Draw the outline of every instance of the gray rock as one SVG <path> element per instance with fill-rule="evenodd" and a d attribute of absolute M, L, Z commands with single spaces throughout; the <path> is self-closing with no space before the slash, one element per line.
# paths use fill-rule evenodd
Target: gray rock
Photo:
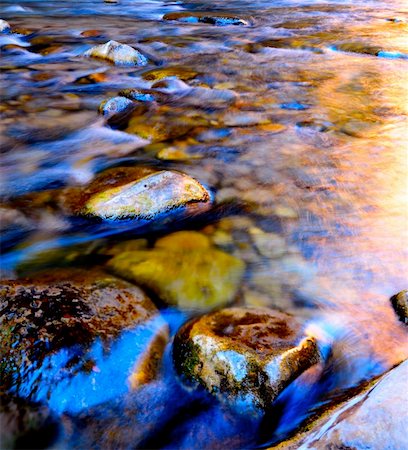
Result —
<path fill-rule="evenodd" d="M 75 206 L 78 210 L 78 215 L 91 216 L 107 220 L 135 219 L 152 220 L 161 214 L 185 208 L 199 209 L 203 207 L 207 208 L 210 204 L 210 196 L 206 189 L 196 180 L 180 172 L 165 170 L 158 171 L 150 168 L 121 168 L 109 170 L 103 173 L 94 180 L 89 187 L 79 192 L 78 202 Z M 71 196 L 68 191 L 67 197 Z M 71 203 L 74 198 L 70 198 Z"/>
<path fill-rule="evenodd" d="M 118 65 L 126 65 L 145 66 L 148 62 L 147 58 L 137 50 L 125 44 L 124 44 L 111 40 L 107 42 L 107 43 L 93 47 L 84 53 L 84 56 L 106 60 Z"/>
<path fill-rule="evenodd" d="M 119 96 L 118 97 L 114 97 L 104 101 L 100 104 L 99 108 L 99 112 L 105 116 L 110 117 L 114 115 L 131 109 L 135 105 L 133 101 L 125 97 Z"/>
<path fill-rule="evenodd" d="M 380 379 L 369 391 L 363 393 L 349 401 L 343 406 L 330 415 L 325 421 L 315 428 L 294 448 L 323 450 L 327 449 L 384 450 L 404 450 L 408 448 L 408 436 L 407 432 L 408 416 L 408 388 L 407 384 L 408 376 L 408 361 L 405 361 Z"/>

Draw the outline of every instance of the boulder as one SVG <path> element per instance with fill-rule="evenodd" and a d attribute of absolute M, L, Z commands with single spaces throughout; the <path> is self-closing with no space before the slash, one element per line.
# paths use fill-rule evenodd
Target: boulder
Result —
<path fill-rule="evenodd" d="M 42 402 L 56 413 L 68 412 L 77 413 L 89 407 L 112 400 L 154 378 L 163 346 L 163 341 L 167 339 L 168 329 L 166 323 L 148 297 L 138 288 L 98 270 L 88 271 L 72 269 L 68 270 L 54 270 L 52 275 L 38 274 L 35 279 L 27 279 L 3 281 L 0 286 L 1 341 L 0 350 L 1 363 L 0 368 L 3 391 L 20 397 L 30 402 Z"/>
<path fill-rule="evenodd" d="M 315 339 L 304 334 L 301 325 L 290 315 L 269 309 L 235 307 L 208 314 L 187 323 L 176 333 L 173 349 L 173 356 L 176 369 L 185 381 L 202 386 L 220 399 L 232 404 L 253 410 L 267 410 L 275 398 L 299 375 L 320 360 L 320 356 Z"/>
<path fill-rule="evenodd" d="M 108 262 L 108 268 L 116 274 L 151 290 L 165 302 L 187 310 L 207 311 L 217 307 L 224 306 L 233 300 L 238 290 L 244 271 L 244 263 L 238 259 L 213 247 L 207 237 L 201 233 L 190 231 L 183 231 L 174 233 L 158 240 L 154 248 L 149 250 L 122 252 Z"/>
<path fill-rule="evenodd" d="M 148 62 L 147 58 L 137 50 L 125 44 L 122 44 L 113 40 L 111 40 L 106 43 L 93 47 L 84 53 L 84 56 L 105 60 L 118 65 L 145 66 Z"/>
<path fill-rule="evenodd" d="M 321 450 L 325 449 L 386 450 L 402 450 L 408 448 L 408 436 L 406 432 L 406 428 L 408 421 L 407 395 L 408 361 L 405 361 L 385 375 L 366 391 L 348 401 L 319 422 L 300 440 L 293 444 L 283 448 L 296 448 Z"/>

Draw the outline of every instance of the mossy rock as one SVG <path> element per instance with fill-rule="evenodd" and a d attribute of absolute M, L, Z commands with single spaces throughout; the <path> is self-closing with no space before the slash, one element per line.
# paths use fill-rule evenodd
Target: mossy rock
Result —
<path fill-rule="evenodd" d="M 264 308 L 228 308 L 194 319 L 183 326 L 176 335 L 173 348 L 173 356 L 176 368 L 182 379 L 190 384 L 199 384 L 223 401 L 235 406 L 243 406 L 253 411 L 268 409 L 276 397 L 295 379 L 302 373 L 321 359 L 315 339 L 304 334 L 301 325 L 290 315 Z"/>
<path fill-rule="evenodd" d="M 224 306 L 233 300 L 238 290 L 245 268 L 244 263 L 240 260 L 211 246 L 207 238 L 202 234 L 195 232 L 179 232 L 168 236 L 158 241 L 152 250 L 124 252 L 108 262 L 108 268 L 116 274 L 151 290 L 165 302 L 183 309 L 205 311 Z"/>

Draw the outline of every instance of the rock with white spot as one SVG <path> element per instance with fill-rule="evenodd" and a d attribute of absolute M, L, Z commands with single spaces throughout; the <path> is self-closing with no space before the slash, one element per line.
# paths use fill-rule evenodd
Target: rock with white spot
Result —
<path fill-rule="evenodd" d="M 301 326 L 291 315 L 264 308 L 230 308 L 218 311 L 190 321 L 179 330 L 174 340 L 173 357 L 177 371 L 186 382 L 200 385 L 220 399 L 236 406 L 243 405 L 253 411 L 268 409 L 275 398 L 298 376 L 321 359 L 315 339 L 304 334 Z"/>
<path fill-rule="evenodd" d="M 122 44 L 116 41 L 110 40 L 107 43 L 93 47 L 84 53 L 84 56 L 106 60 L 117 65 L 145 66 L 148 62 L 147 58 L 142 53 L 126 44 Z"/>

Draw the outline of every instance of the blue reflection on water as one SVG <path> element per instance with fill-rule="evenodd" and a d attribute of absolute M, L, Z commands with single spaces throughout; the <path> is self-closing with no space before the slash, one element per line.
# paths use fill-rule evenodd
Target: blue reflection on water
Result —
<path fill-rule="evenodd" d="M 38 370 L 32 370 L 27 373 L 21 373 L 23 380 L 16 393 L 27 396 L 31 395 L 32 400 L 45 401 L 51 409 L 57 413 L 69 412 L 78 413 L 85 409 L 115 398 L 129 391 L 128 379 L 139 359 L 143 357 L 150 343 L 157 334 L 166 324 L 161 316 L 155 316 L 147 322 L 121 334 L 119 338 L 112 342 L 108 347 L 99 337 L 88 350 L 84 351 L 77 346 L 62 349 L 56 353 L 46 357 Z M 83 365 L 89 361 L 91 366 L 86 372 Z M 77 356 L 81 356 L 78 362 L 73 362 Z"/>

